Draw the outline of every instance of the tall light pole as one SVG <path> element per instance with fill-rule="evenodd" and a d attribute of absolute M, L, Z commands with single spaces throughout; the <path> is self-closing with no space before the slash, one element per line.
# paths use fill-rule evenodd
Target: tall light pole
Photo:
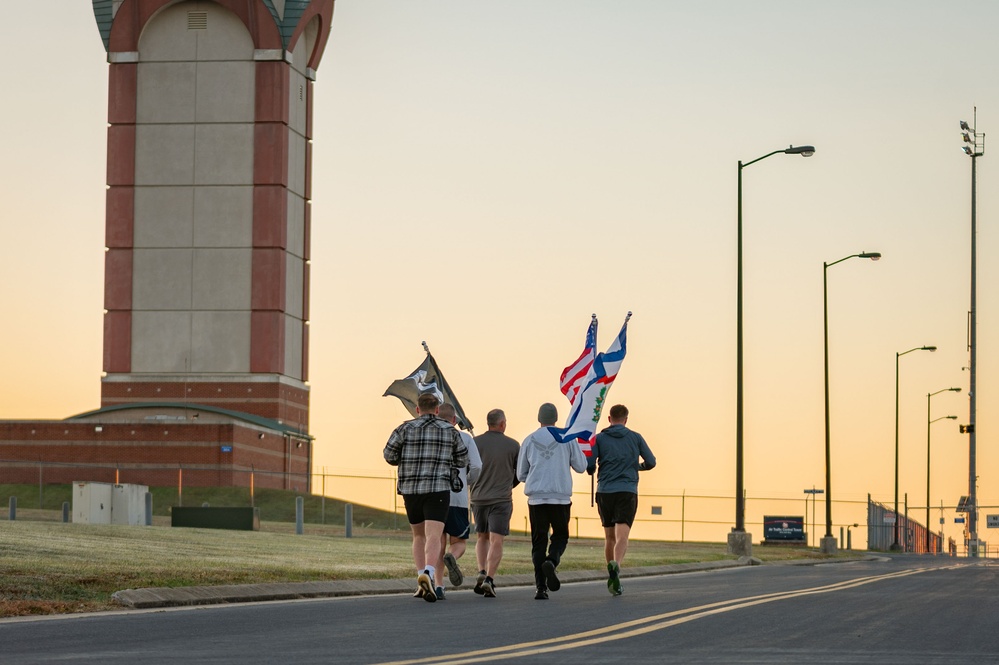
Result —
<path fill-rule="evenodd" d="M 940 420 L 948 419 L 953 420 L 957 419 L 957 415 L 949 415 L 931 420 L 931 400 L 932 396 L 945 392 L 960 392 L 962 388 L 956 387 L 952 387 L 927 394 L 927 462 L 926 485 L 926 552 L 930 553 L 931 532 L 930 529 L 930 489 L 931 467 L 931 424 Z"/>
<path fill-rule="evenodd" d="M 852 258 L 862 258 L 877 261 L 882 257 L 881 252 L 863 252 L 851 255 L 830 263 L 823 263 L 823 304 L 824 326 L 824 386 L 825 408 L 825 478 L 826 532 L 820 544 L 820 552 L 832 554 L 836 552 L 836 540 L 832 533 L 832 513 L 830 431 L 829 386 L 828 337 L 827 276 L 828 268 L 832 266 Z"/>
<path fill-rule="evenodd" d="M 915 347 L 906 351 L 896 353 L 895 410 L 895 456 L 894 479 L 894 514 L 895 519 L 893 531 L 893 542 L 890 548 L 893 552 L 901 549 L 899 542 L 898 495 L 899 491 L 899 357 L 915 351 L 923 350 L 933 352 L 937 350 L 937 346 L 922 346 L 920 347 Z"/>
<path fill-rule="evenodd" d="M 978 516 L 977 498 L 976 441 L 975 425 L 976 417 L 977 340 L 976 295 L 976 159 L 985 153 L 985 133 L 977 133 L 977 107 L 974 108 L 973 126 L 969 126 L 965 121 L 959 121 L 964 144 L 963 151 L 971 157 L 972 170 L 971 183 L 971 275 L 970 306 L 968 323 L 969 327 L 970 378 L 969 389 L 969 423 L 966 427 L 969 437 L 969 473 L 968 526 L 969 538 L 968 555 L 974 557 L 978 556 L 977 520 Z"/>
<path fill-rule="evenodd" d="M 799 155 L 810 158 L 815 152 L 815 148 L 811 145 L 792 147 L 773 151 L 748 162 L 738 161 L 737 238 L 737 403 L 736 426 L 736 509 L 735 524 L 728 538 L 728 552 L 742 556 L 751 554 L 752 546 L 752 535 L 745 533 L 745 505 L 743 471 L 744 467 L 743 428 L 744 417 L 743 400 L 743 297 L 742 222 L 742 170 L 748 166 L 778 153 Z"/>

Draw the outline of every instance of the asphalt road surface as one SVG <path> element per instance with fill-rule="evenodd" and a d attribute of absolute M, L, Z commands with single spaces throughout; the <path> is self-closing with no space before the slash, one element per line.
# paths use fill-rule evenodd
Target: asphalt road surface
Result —
<path fill-rule="evenodd" d="M 525 664 L 646 663 L 872 663 L 999 663 L 999 561 L 909 556 L 872 561 L 818 565 L 766 565 L 709 572 L 625 579 L 624 596 L 612 597 L 602 582 L 566 584 L 547 601 L 534 601 L 532 588 L 498 588 L 495 600 L 464 590 L 450 592 L 446 601 L 434 603 L 399 595 L 312 600 L 0 621 L 0 663 L 122 663 L 148 665 L 163 663 L 309 663 L 449 665 L 492 662 Z"/>

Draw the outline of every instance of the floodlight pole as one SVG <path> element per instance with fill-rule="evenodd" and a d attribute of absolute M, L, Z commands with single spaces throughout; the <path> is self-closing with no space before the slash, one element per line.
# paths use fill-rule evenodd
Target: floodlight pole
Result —
<path fill-rule="evenodd" d="M 976 455 L 976 407 L 977 353 L 976 276 L 977 269 L 976 254 L 976 207 L 977 202 L 976 179 L 976 159 L 984 154 L 985 133 L 977 133 L 977 107 L 974 107 L 973 125 L 969 127 L 963 120 L 961 126 L 965 143 L 970 143 L 971 147 L 964 146 L 964 150 L 971 158 L 972 171 L 971 178 L 971 267 L 970 305 L 968 325 L 970 363 L 969 396 L 969 421 L 968 425 L 969 443 L 968 544 L 968 557 L 978 557 L 978 519 Z"/>

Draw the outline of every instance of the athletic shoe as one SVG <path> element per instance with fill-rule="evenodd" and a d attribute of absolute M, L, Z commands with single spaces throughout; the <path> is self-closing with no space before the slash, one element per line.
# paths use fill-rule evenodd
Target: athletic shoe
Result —
<path fill-rule="evenodd" d="M 609 575 L 608 584 L 608 591 L 613 595 L 621 595 L 623 591 L 619 576 L 620 568 L 616 561 L 612 561 L 608 563 L 607 567 Z"/>
<path fill-rule="evenodd" d="M 464 577 L 458 565 L 457 560 L 452 553 L 449 552 L 444 555 L 443 559 L 449 575 L 449 580 L 453 586 L 457 587 L 462 585 Z"/>
<path fill-rule="evenodd" d="M 418 584 L 423 593 L 423 599 L 428 602 L 434 602 L 438 599 L 434 589 L 433 582 L 427 569 L 418 578 Z"/>
<path fill-rule="evenodd" d="M 446 599 L 444 587 L 442 586 L 436 586 L 435 591 L 436 599 L 442 601 Z"/>
<path fill-rule="evenodd" d="M 545 578 L 548 590 L 554 592 L 559 590 L 561 585 L 556 573 L 555 563 L 550 560 L 545 560 L 542 565 L 542 572 Z"/>
<path fill-rule="evenodd" d="M 545 600 L 549 599 L 547 590 L 543 587 L 538 587 L 535 597 L 534 596 L 535 600 Z"/>
<path fill-rule="evenodd" d="M 474 593 L 480 595 L 484 595 L 483 585 L 487 577 L 485 570 L 480 570 L 477 577 L 476 583 L 473 589 Z"/>
<path fill-rule="evenodd" d="M 496 596 L 493 579 L 487 577 L 482 584 L 482 596 L 490 598 L 495 598 Z"/>

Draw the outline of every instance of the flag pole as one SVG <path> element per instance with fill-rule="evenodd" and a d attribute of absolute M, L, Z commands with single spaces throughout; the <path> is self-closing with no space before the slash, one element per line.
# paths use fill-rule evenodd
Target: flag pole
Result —
<path fill-rule="evenodd" d="M 422 345 L 427 355 L 430 355 L 429 347 L 428 346 L 426 342 L 427 341 L 421 341 Z"/>

